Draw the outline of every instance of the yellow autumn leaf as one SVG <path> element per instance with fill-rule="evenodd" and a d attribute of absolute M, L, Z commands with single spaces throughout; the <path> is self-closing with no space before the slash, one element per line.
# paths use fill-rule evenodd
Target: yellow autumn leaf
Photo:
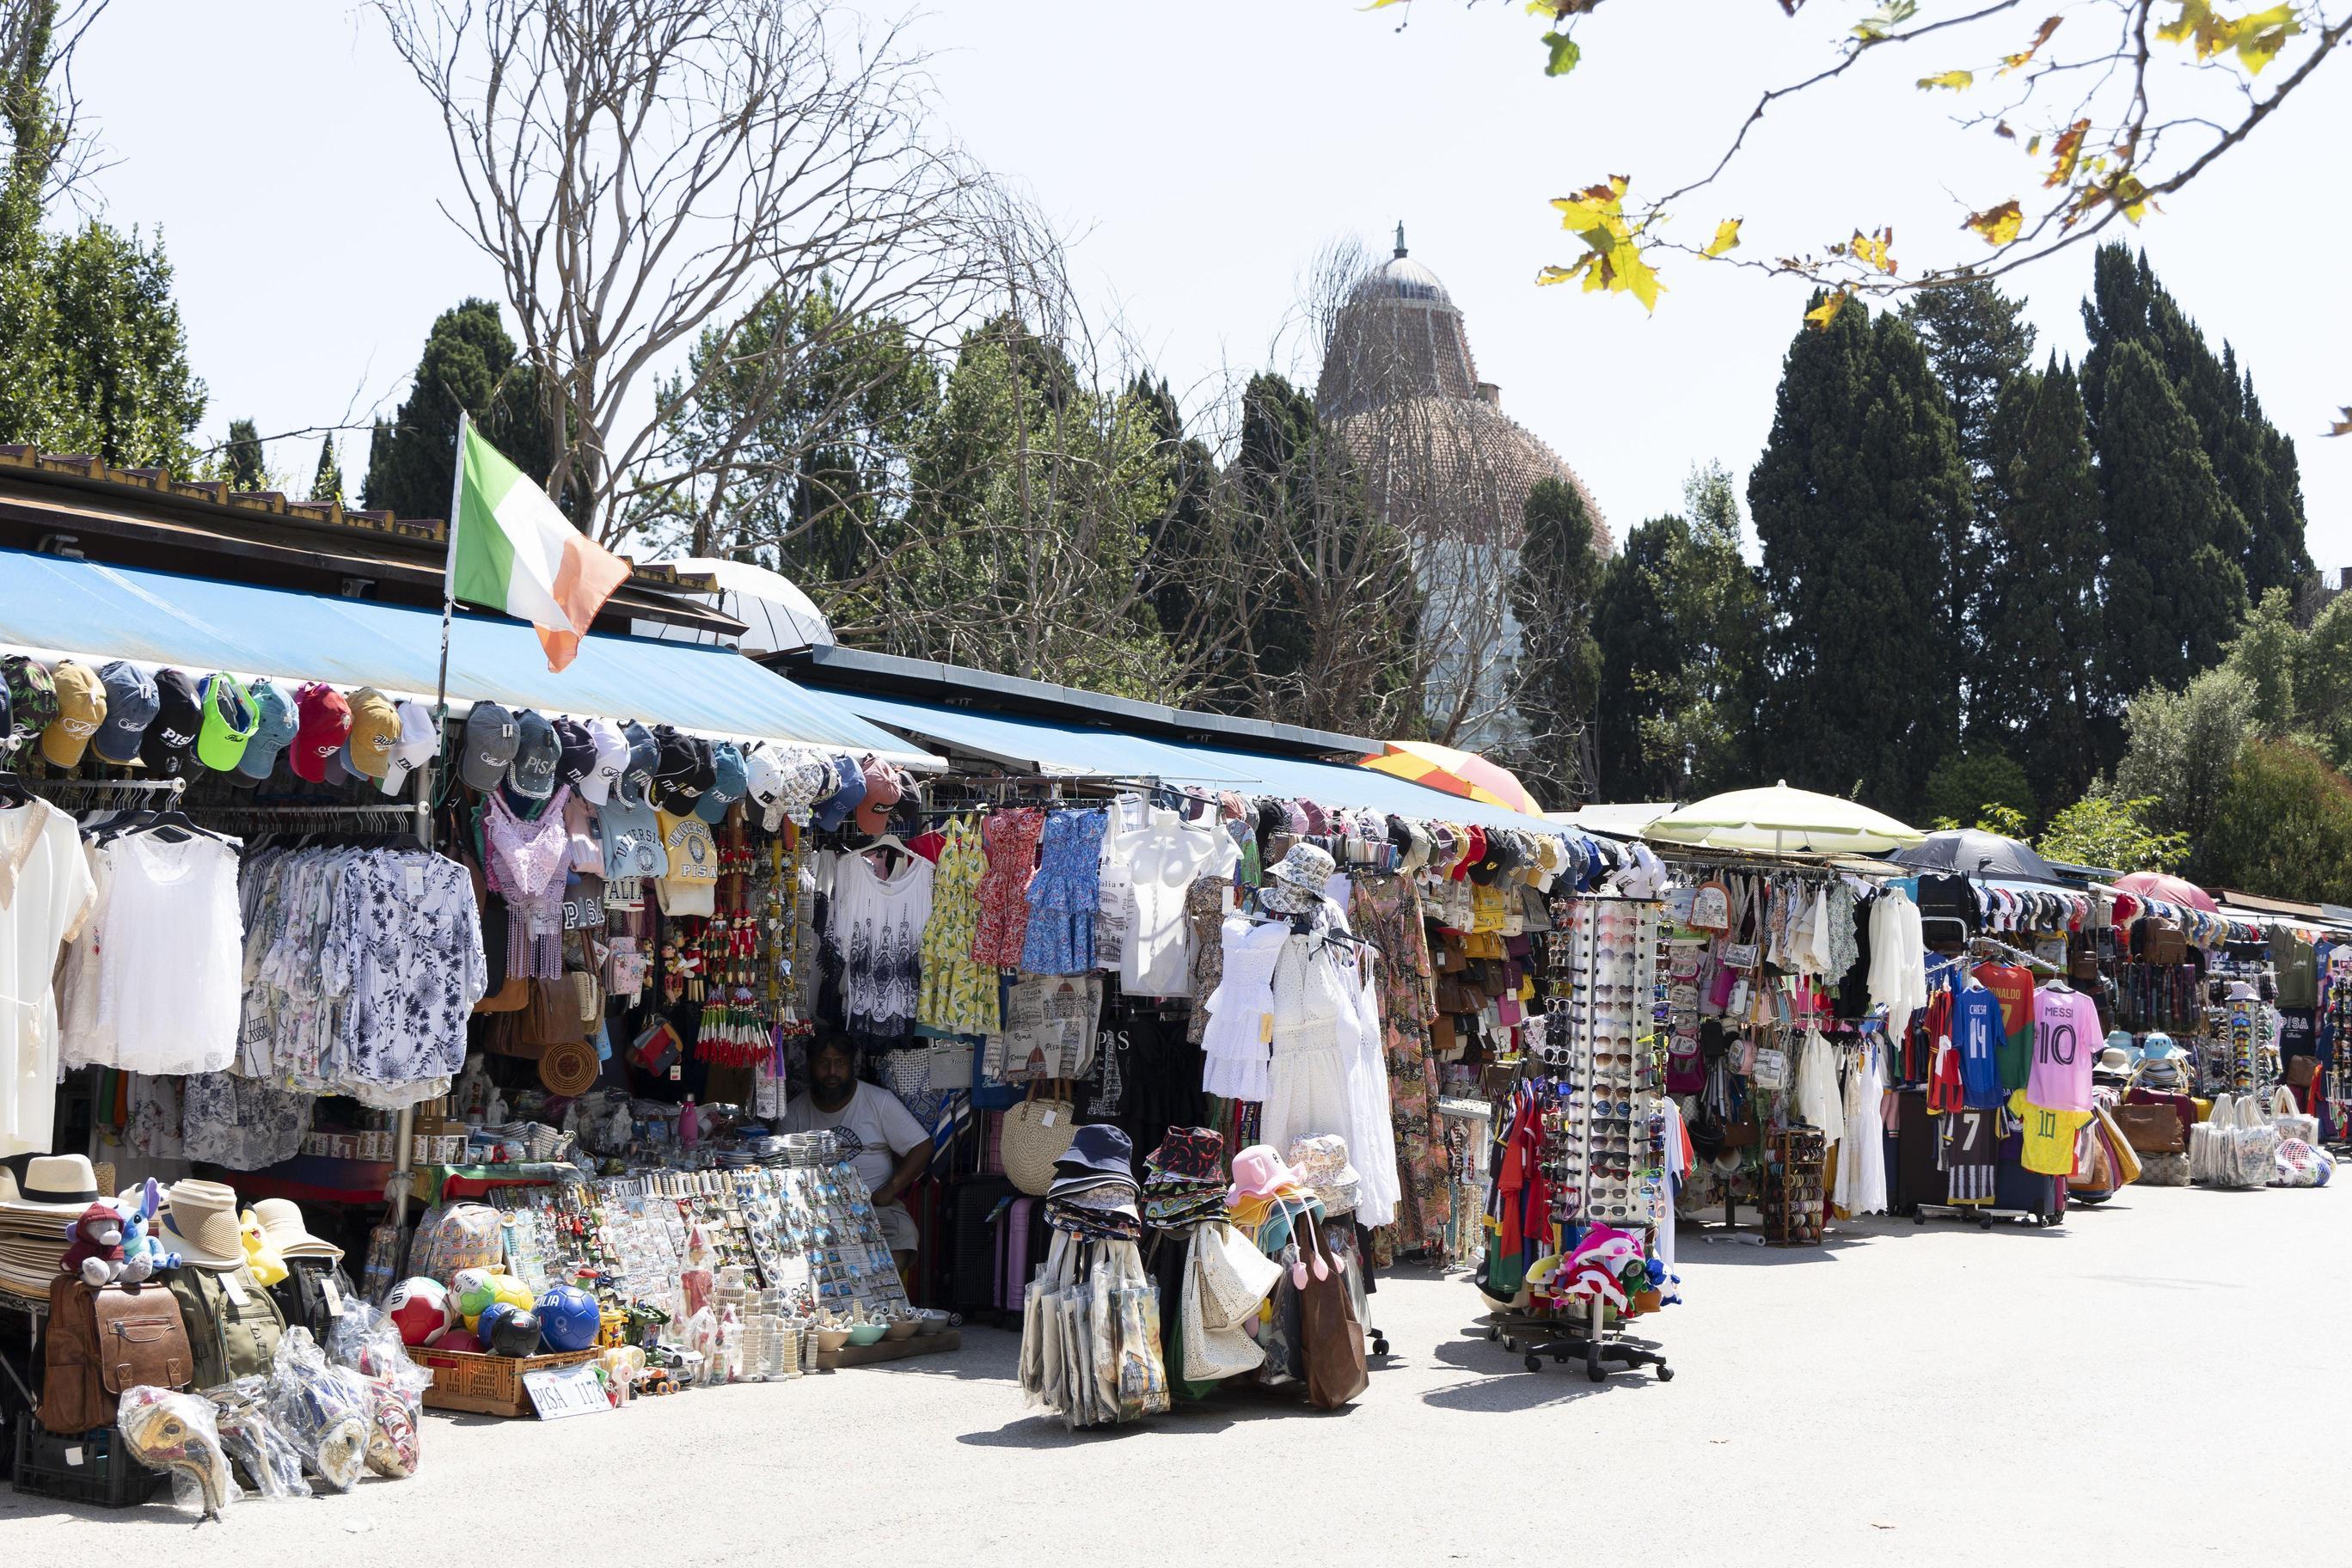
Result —
<path fill-rule="evenodd" d="M 1624 215 L 1622 202 L 1631 182 L 1626 176 L 1617 175 L 1570 196 L 1555 199 L 1552 204 L 1561 215 L 1562 226 L 1585 245 L 1588 254 L 1568 268 L 1548 267 L 1538 274 L 1538 283 L 1559 283 L 1580 276 L 1584 291 L 1630 292 L 1652 310 L 1664 286 L 1640 247 L 1640 226 Z"/>
<path fill-rule="evenodd" d="M 2257 75 L 2277 55 L 2288 37 L 2300 34 L 2304 30 L 2291 5 L 2281 4 L 2241 18 L 2233 28 L 2233 41 L 2238 58 L 2251 75 Z"/>
<path fill-rule="evenodd" d="M 1702 253 L 1707 258 L 1718 258 L 1736 247 L 1739 242 L 1739 233 L 1743 219 L 1735 218 L 1723 220 L 1718 225 L 1714 237 Z"/>
<path fill-rule="evenodd" d="M 1937 89 L 1964 90 L 1973 85 L 1974 76 L 1972 71 L 1965 69 L 1953 69 L 1919 79 L 1916 85 L 1922 89 Z"/>
<path fill-rule="evenodd" d="M 1572 280 L 1591 262 L 1588 257 L 1585 261 L 1580 263 L 1575 267 L 1562 267 L 1555 265 L 1548 265 L 1540 268 L 1536 280 L 1538 286 L 1554 286 Z"/>
<path fill-rule="evenodd" d="M 2116 180 L 2112 188 L 2111 196 L 2128 221 L 2136 225 L 2141 221 L 2147 209 L 2155 205 L 2142 182 L 2134 174 L 2125 174 Z"/>
<path fill-rule="evenodd" d="M 2029 139 L 2026 148 L 2027 155 L 2035 157 L 2039 153 L 2043 138 L 2038 133 Z"/>
<path fill-rule="evenodd" d="M 1990 245 L 1999 247 L 2013 243 L 2021 228 L 2022 217 L 2021 203 L 2013 198 L 1999 205 L 1969 216 L 1962 226 L 1976 232 Z"/>
<path fill-rule="evenodd" d="M 2020 68 L 2031 62 L 2062 24 L 2063 16 L 2052 16 L 2045 19 L 2026 48 L 2017 53 L 2004 57 L 2002 75 Z"/>
<path fill-rule="evenodd" d="M 2061 133 L 2053 147 L 2053 161 L 2052 172 L 2044 180 L 2045 188 L 2053 187 L 2065 184 L 2074 177 L 2079 160 L 2082 145 L 2092 122 L 2086 118 L 2077 120 Z"/>
<path fill-rule="evenodd" d="M 2340 409 L 2341 418 L 2334 422 L 2326 434 L 2331 437 L 2342 437 L 2352 434 L 2352 405 L 2342 405 Z"/>
<path fill-rule="evenodd" d="M 1891 274 L 1896 270 L 1896 263 L 1891 255 L 1892 231 L 1888 226 L 1874 236 L 1866 236 L 1857 229 L 1844 248 L 1858 261 L 1882 273 Z"/>
<path fill-rule="evenodd" d="M 1804 320 L 1816 330 L 1827 329 L 1851 297 L 1851 291 L 1842 289 L 1827 298 L 1822 305 L 1807 312 Z"/>

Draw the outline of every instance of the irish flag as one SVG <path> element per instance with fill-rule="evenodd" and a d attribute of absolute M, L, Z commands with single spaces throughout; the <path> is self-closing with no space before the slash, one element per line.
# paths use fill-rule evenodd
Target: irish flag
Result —
<path fill-rule="evenodd" d="M 572 526 L 538 485 L 496 449 L 461 416 L 446 587 L 449 597 L 532 622 L 546 652 L 551 671 L 568 667 L 600 608 L 629 574 L 629 563 L 599 546 Z"/>

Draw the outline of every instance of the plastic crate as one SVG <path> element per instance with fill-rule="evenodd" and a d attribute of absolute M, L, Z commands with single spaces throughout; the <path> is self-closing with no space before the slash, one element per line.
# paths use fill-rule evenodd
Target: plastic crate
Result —
<path fill-rule="evenodd" d="M 84 1434 L 62 1436 L 47 1432 L 29 1413 L 20 1413 L 15 1425 L 13 1483 L 18 1491 L 60 1500 L 109 1508 L 131 1508 L 146 1503 L 165 1481 L 164 1473 L 142 1466 L 124 1452 L 119 1432 L 107 1426 Z"/>
<path fill-rule="evenodd" d="M 595 1349 L 520 1358 L 416 1346 L 407 1347 L 411 1361 L 433 1373 L 434 1383 L 424 1394 L 424 1404 L 430 1408 L 513 1417 L 533 1415 L 533 1407 L 520 1379 L 525 1373 L 568 1366 L 594 1360 L 599 1353 Z"/>

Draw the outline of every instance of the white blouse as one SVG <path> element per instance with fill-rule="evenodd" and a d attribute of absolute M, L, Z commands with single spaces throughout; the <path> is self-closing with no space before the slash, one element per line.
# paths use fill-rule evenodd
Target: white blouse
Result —
<path fill-rule="evenodd" d="M 95 899 L 95 888 L 72 817 L 36 798 L 22 806 L 0 809 L 0 1155 L 48 1152 L 51 1143 L 58 1069 L 58 1011 L 52 979 L 63 945 L 79 934 Z"/>

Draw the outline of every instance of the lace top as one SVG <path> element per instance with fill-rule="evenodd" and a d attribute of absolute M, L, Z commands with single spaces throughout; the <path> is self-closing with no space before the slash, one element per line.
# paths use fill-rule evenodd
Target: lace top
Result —
<path fill-rule="evenodd" d="M 526 819 L 517 815 L 499 790 L 488 794 L 482 817 L 488 885 L 506 898 L 509 906 L 507 975 L 555 979 L 563 973 L 562 900 L 572 847 L 565 813 L 572 795 L 569 785 L 558 787 L 538 817 Z"/>
<path fill-rule="evenodd" d="M 1276 966 L 1291 931 L 1285 921 L 1257 921 L 1236 914 L 1223 921 L 1220 934 L 1223 952 L 1221 982 L 1204 1001 L 1210 1016 L 1202 1044 L 1206 1058 L 1202 1086 L 1204 1092 L 1238 1100 L 1263 1100 L 1266 1093 L 1268 1051 L 1275 1005 L 1273 984 Z"/>

